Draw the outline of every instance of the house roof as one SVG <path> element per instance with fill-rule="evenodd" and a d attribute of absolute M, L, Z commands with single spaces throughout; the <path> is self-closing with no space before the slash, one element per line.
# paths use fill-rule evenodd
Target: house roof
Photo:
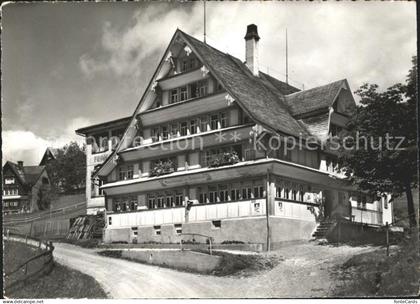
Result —
<path fill-rule="evenodd" d="M 31 186 L 34 185 L 39 178 L 42 173 L 45 169 L 45 166 L 24 166 L 22 167 L 17 164 L 10 161 L 7 161 L 5 165 L 3 167 L 3 171 L 6 167 L 7 166 L 11 168 L 11 169 L 14 173 L 16 177 L 20 180 L 22 184 Z"/>
<path fill-rule="evenodd" d="M 345 84 L 346 80 L 344 79 L 338 81 L 321 86 L 306 90 L 293 93 L 285 96 L 285 102 L 289 108 L 292 115 L 295 116 L 300 115 L 318 110 L 332 106 L 333 103 L 341 87 Z"/>
<path fill-rule="evenodd" d="M 292 118 L 286 107 L 280 99 L 278 94 L 282 95 L 281 92 L 273 92 L 276 88 L 267 76 L 262 78 L 254 76 L 244 63 L 238 59 L 228 54 L 222 52 L 180 31 L 185 39 L 198 54 L 215 77 L 221 82 L 236 101 L 242 105 L 247 113 L 258 122 L 266 126 L 275 131 L 297 136 L 301 135 L 305 136 L 310 134 L 296 120 Z M 292 89 L 291 88 L 284 86 L 288 89 Z"/>
<path fill-rule="evenodd" d="M 298 121 L 307 129 L 309 133 L 317 138 L 322 141 L 326 140 L 328 136 L 329 118 L 329 114 L 327 111 L 326 113 L 322 113 L 318 115 L 309 117 L 307 118 L 299 119 Z"/>
<path fill-rule="evenodd" d="M 132 117 L 133 116 L 127 116 L 129 117 L 125 117 L 114 120 L 101 123 L 81 128 L 77 129 L 75 132 L 80 135 L 86 135 L 91 132 L 101 130 L 99 129 L 107 128 L 114 125 L 122 125 L 125 127 L 128 125 Z"/>

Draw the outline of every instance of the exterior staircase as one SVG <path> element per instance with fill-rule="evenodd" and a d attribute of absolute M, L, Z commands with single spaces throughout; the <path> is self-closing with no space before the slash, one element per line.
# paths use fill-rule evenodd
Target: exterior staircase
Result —
<path fill-rule="evenodd" d="M 323 219 L 325 220 L 321 221 L 312 235 L 313 238 L 316 239 L 325 239 L 329 231 L 331 231 L 333 228 L 337 223 L 335 220 L 329 219 Z"/>

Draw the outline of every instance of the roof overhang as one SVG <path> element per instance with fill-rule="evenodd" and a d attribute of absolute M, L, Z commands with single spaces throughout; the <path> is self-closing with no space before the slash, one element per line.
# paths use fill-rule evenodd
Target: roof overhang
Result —
<path fill-rule="evenodd" d="M 116 195 L 141 192 L 155 190 L 163 190 L 171 188 L 192 185 L 197 185 L 205 183 L 221 182 L 234 179 L 245 178 L 250 178 L 260 176 L 266 176 L 268 171 L 277 176 L 309 183 L 327 189 L 331 189 L 354 190 L 354 189 L 349 181 L 334 176 L 326 172 L 296 164 L 276 159 L 261 159 L 259 160 L 243 162 L 233 165 L 214 168 L 204 168 L 186 171 L 181 171 L 162 176 L 154 177 L 148 177 L 130 180 L 120 181 L 106 184 L 101 187 L 107 195 Z"/>

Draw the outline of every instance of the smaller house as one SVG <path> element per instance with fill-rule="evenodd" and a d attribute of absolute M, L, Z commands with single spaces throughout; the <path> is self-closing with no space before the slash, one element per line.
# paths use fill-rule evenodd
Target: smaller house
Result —
<path fill-rule="evenodd" d="M 25 166 L 21 160 L 17 164 L 9 161 L 8 160 L 2 168 L 3 178 L 3 194 L 2 198 L 3 214 L 12 214 L 33 212 L 39 210 L 38 201 L 40 198 L 40 193 L 41 189 L 50 189 L 50 180 L 47 172 L 44 166 Z"/>

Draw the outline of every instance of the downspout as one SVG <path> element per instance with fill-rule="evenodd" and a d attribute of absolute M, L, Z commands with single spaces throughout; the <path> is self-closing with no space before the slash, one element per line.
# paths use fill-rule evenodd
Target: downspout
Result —
<path fill-rule="evenodd" d="M 271 250 L 271 241 L 270 220 L 269 216 L 270 214 L 270 197 L 271 193 L 270 188 L 271 190 L 270 172 L 270 168 L 267 169 L 266 184 L 266 250 L 269 251 Z"/>

